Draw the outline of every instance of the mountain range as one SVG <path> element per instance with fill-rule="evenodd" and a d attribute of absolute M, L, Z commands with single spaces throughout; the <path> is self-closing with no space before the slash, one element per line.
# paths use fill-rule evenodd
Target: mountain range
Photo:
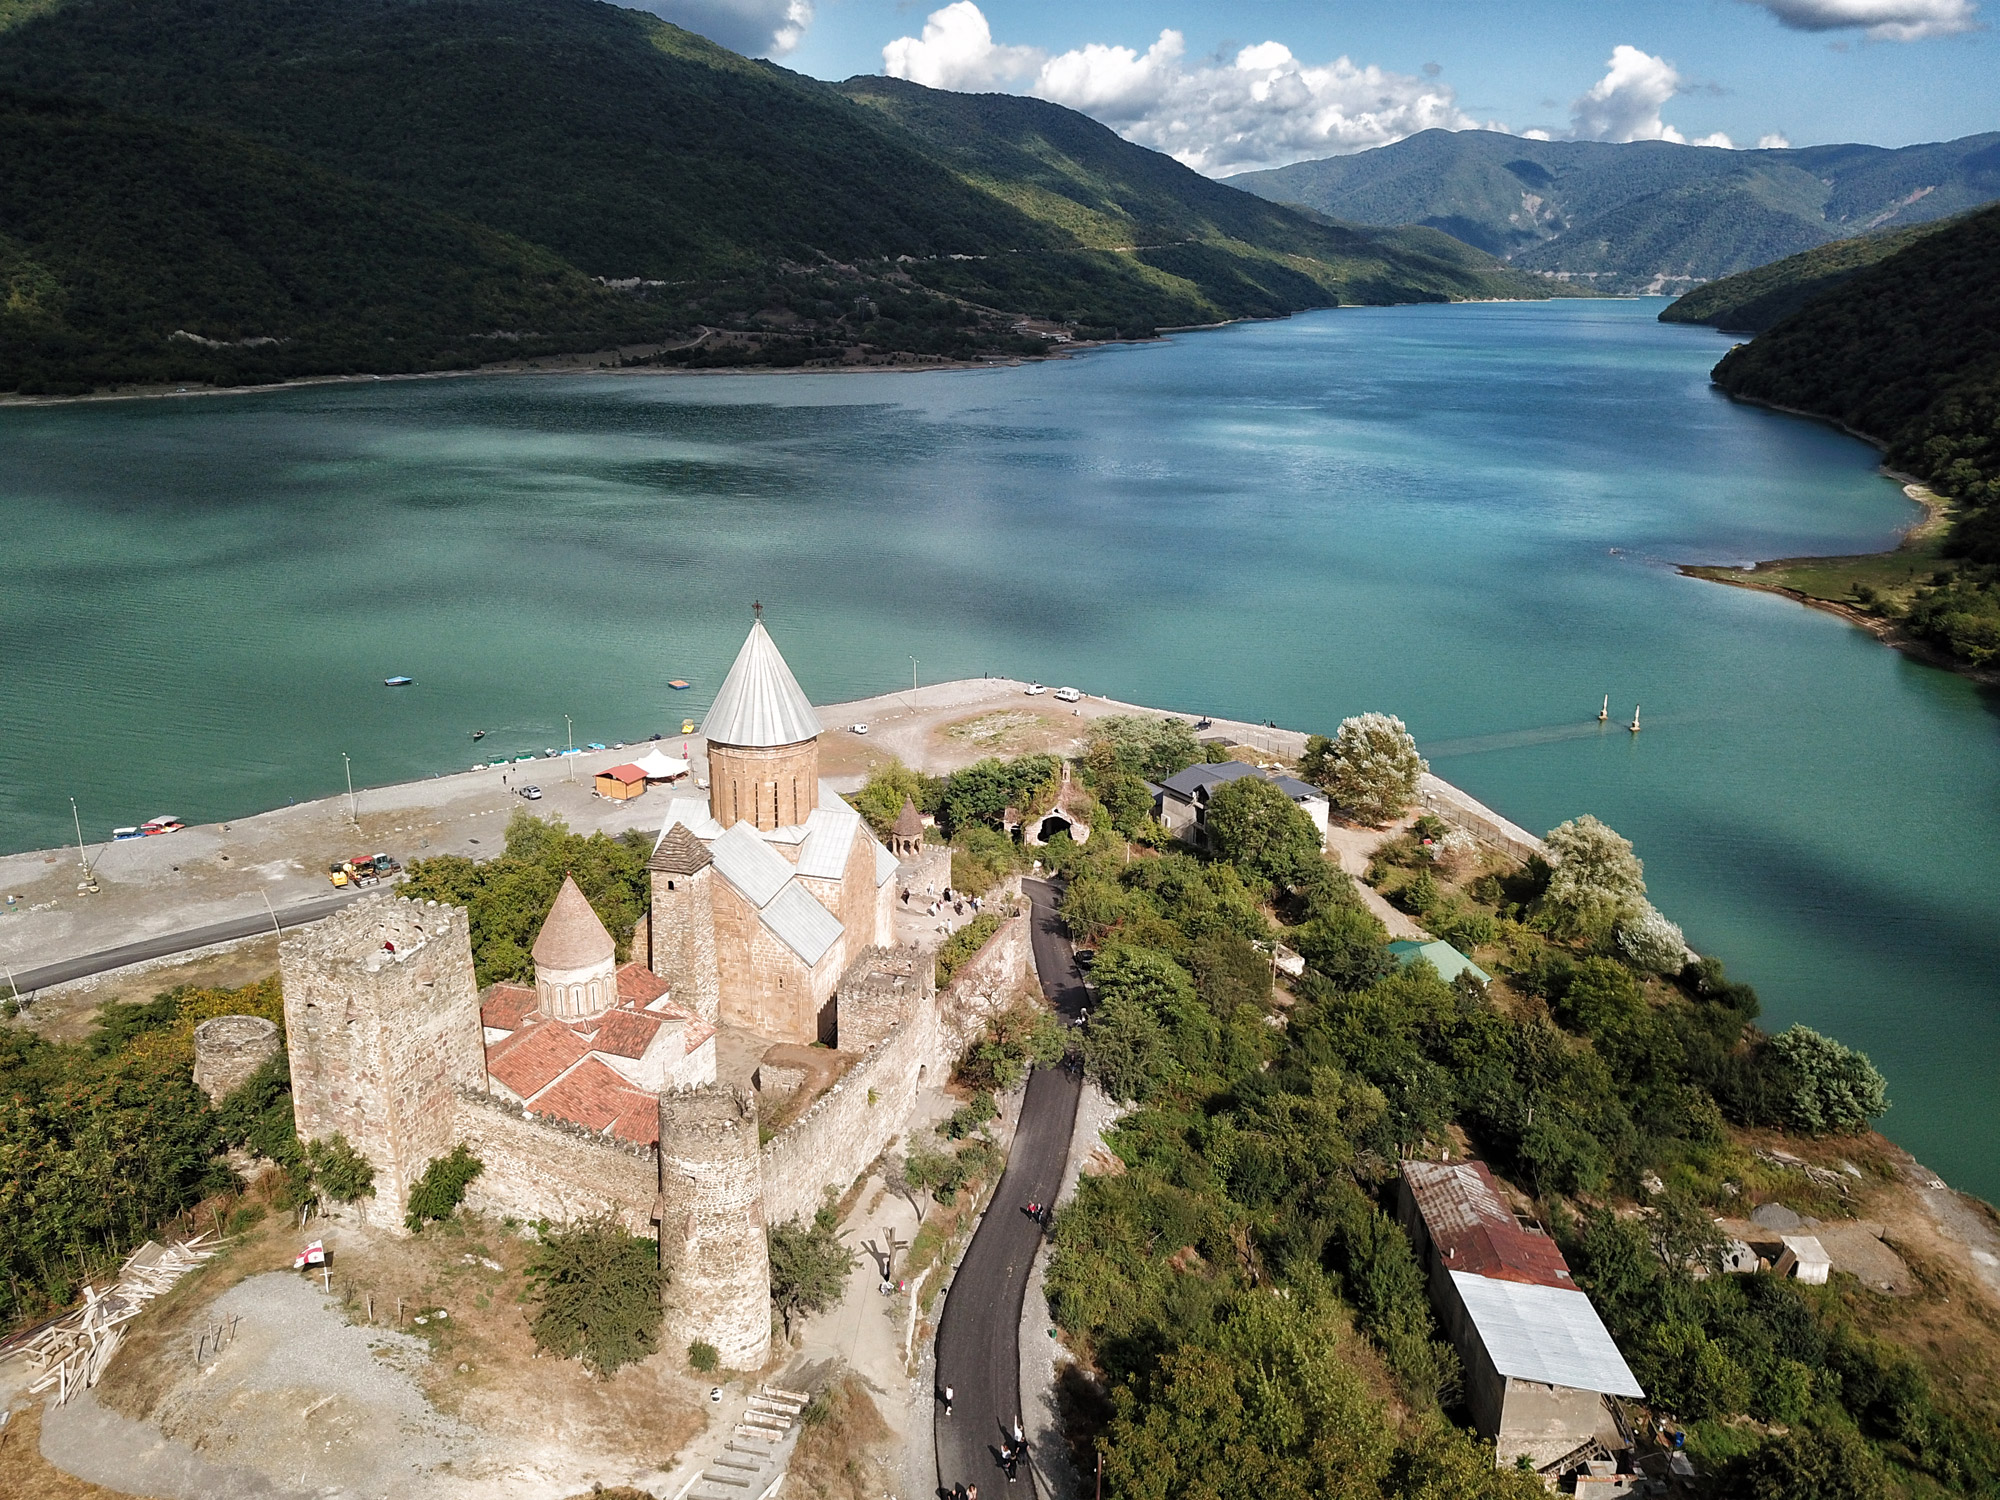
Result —
<path fill-rule="evenodd" d="M 1232 177 L 1231 185 L 1353 223 L 1429 225 L 1519 266 L 1613 293 L 1672 291 L 1756 267 L 1834 240 L 1944 218 L 2000 197 L 2000 132 L 1896 149 L 1853 144 L 1743 151 L 1652 141 L 1617 143 L 1530 140 L 1494 132 L 1429 130 L 1381 148 Z"/>
<path fill-rule="evenodd" d="M 879 78 L 833 86 L 733 53 L 646 14 L 588 0 L 0 0 L 0 389 L 63 392 L 137 380 L 263 380 L 298 374 L 460 367 L 511 355 L 620 348 L 620 362 L 827 364 L 1041 352 L 1057 337 L 1149 337 L 1159 328 L 1334 305 L 1548 294 L 1558 289 L 1431 229 L 1347 227 L 1219 185 L 1072 112 L 1035 100 L 943 94 Z"/>

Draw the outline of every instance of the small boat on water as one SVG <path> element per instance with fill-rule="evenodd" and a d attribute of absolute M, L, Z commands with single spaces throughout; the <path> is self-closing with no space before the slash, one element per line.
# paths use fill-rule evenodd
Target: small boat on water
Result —
<path fill-rule="evenodd" d="M 408 676 L 397 675 L 384 678 L 384 685 L 393 688 L 399 688 L 413 685 L 414 679 Z"/>
<path fill-rule="evenodd" d="M 1608 721 L 1608 694 L 1606 694 L 1597 720 L 1601 723 Z"/>
<path fill-rule="evenodd" d="M 1641 728 L 1639 706 L 1635 704 L 1635 709 L 1633 718 L 1628 728 L 1631 733 L 1636 734 L 1641 732 Z"/>
<path fill-rule="evenodd" d="M 112 831 L 112 839 L 120 841 L 139 838 L 143 836 L 140 828 L 135 826 L 116 828 Z"/>
<path fill-rule="evenodd" d="M 472 732 L 471 737 L 476 741 L 483 739 L 487 732 L 481 728 Z"/>
<path fill-rule="evenodd" d="M 668 686 L 674 690 L 686 690 L 690 688 L 691 684 L 685 680 L 676 679 L 669 681 Z"/>

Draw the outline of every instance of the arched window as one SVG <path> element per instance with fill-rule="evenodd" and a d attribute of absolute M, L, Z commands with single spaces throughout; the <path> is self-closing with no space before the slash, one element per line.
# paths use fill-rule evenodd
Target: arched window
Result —
<path fill-rule="evenodd" d="M 600 1001 L 600 987 L 598 981 L 591 981 L 588 987 L 588 1005 L 590 1010 L 594 1011 L 598 1008 Z"/>

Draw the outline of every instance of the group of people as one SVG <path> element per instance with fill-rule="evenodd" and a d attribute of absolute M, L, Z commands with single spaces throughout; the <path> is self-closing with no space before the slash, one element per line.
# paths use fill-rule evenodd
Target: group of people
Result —
<path fill-rule="evenodd" d="M 1020 1462 L 1027 1456 L 1028 1447 L 1018 1414 L 1012 1425 L 1011 1434 L 1003 1439 L 1000 1451 L 1000 1462 L 1010 1484 L 1017 1481 Z M 978 1500 L 978 1489 L 976 1484 L 969 1485 L 962 1482 L 953 1486 L 950 1492 L 950 1500 Z M 940 1390 L 945 1417 L 952 1416 L 954 1394 L 952 1386 L 946 1384 Z"/>
<path fill-rule="evenodd" d="M 1033 1220 L 1046 1232 L 1052 1227 L 1053 1209 L 1051 1205 L 1036 1202 L 1032 1200 L 1022 1206 L 1022 1211 Z"/>
<path fill-rule="evenodd" d="M 943 915 L 949 909 L 955 916 L 964 916 L 969 912 L 975 915 L 983 908 L 982 898 L 964 893 L 947 886 L 941 897 L 933 897 L 922 909 L 925 915 L 935 918 Z M 914 893 L 906 887 L 901 893 L 901 901 L 905 907 L 911 907 Z"/>

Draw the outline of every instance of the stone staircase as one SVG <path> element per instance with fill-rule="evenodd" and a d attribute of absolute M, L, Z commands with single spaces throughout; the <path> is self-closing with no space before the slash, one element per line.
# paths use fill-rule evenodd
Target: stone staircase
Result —
<path fill-rule="evenodd" d="M 806 1394 L 766 1385 L 750 1397 L 747 1409 L 720 1453 L 681 1493 L 683 1500 L 767 1500 L 778 1492 L 796 1442 L 799 1416 L 811 1397 Z"/>

